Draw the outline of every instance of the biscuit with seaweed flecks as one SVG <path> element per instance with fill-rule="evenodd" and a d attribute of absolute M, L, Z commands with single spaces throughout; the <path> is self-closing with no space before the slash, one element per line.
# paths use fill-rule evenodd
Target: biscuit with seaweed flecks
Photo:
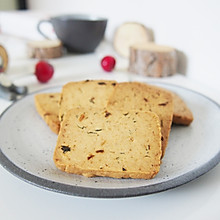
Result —
<path fill-rule="evenodd" d="M 169 135 L 172 123 L 173 113 L 173 99 L 171 94 L 163 89 L 158 87 L 143 83 L 137 82 L 127 82 L 123 83 L 118 83 L 115 87 L 115 89 L 110 99 L 107 107 L 111 109 L 135 110 L 142 111 L 150 111 L 155 113 L 159 116 L 161 128 L 162 136 L 162 155 L 164 155 L 168 142 Z"/>
<path fill-rule="evenodd" d="M 42 118 L 43 118 L 46 123 L 54 133 L 58 134 L 60 127 L 60 123 L 58 115 L 59 113 L 59 109 L 60 93 L 43 93 L 35 95 L 35 104 L 37 111 Z"/>
<path fill-rule="evenodd" d="M 137 178 L 148 179 L 152 178 L 159 172 L 161 160 L 161 136 L 160 119 L 155 113 L 151 112 L 138 111 L 110 110 L 95 108 L 79 108 L 69 110 L 65 115 L 61 124 L 61 129 L 59 133 L 56 147 L 54 153 L 54 161 L 56 166 L 61 170 L 70 173 L 83 175 L 87 177 L 102 176 L 117 178 Z"/>

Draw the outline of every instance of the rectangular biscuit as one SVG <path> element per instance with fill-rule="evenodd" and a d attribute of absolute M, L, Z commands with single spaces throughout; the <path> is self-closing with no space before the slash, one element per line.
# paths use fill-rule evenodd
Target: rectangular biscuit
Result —
<path fill-rule="evenodd" d="M 107 107 L 111 109 L 133 110 L 142 111 L 150 111 L 155 113 L 159 116 L 160 120 L 162 137 L 162 155 L 164 155 L 168 142 L 169 135 L 172 123 L 173 113 L 173 99 L 171 94 L 163 89 L 160 89 L 159 87 L 148 85 L 143 83 L 135 82 L 127 82 L 123 83 L 118 83 L 115 88 L 113 95 L 111 96 Z"/>
<path fill-rule="evenodd" d="M 59 117 L 60 121 L 62 121 L 62 118 L 66 112 L 72 108 L 81 107 L 97 107 L 102 108 L 106 107 L 109 98 L 114 90 L 114 88 L 116 85 L 116 81 L 100 80 L 88 80 L 84 81 L 74 82 L 67 83 L 67 84 L 63 86 L 61 94 Z"/>
<path fill-rule="evenodd" d="M 128 110 L 106 110 L 95 108 L 79 108 L 69 110 L 64 117 L 58 137 L 57 144 L 54 153 L 54 161 L 56 166 L 63 171 L 70 173 L 79 174 L 89 177 L 98 176 L 103 176 L 117 178 L 141 178 L 146 179 L 153 178 L 159 172 L 161 155 L 161 136 L 160 121 L 157 115 L 152 112 L 143 112 Z"/>
<path fill-rule="evenodd" d="M 181 97 L 176 94 L 177 93 L 171 92 L 173 98 L 174 106 L 173 123 L 179 125 L 185 125 L 187 126 L 191 124 L 194 118 L 193 119 L 193 115 L 191 111 L 186 104 L 183 99 L 179 98 Z"/>
<path fill-rule="evenodd" d="M 60 123 L 58 115 L 59 113 L 59 109 L 60 93 L 41 93 L 43 94 L 39 94 L 35 95 L 35 103 L 36 109 L 39 114 L 44 120 L 51 130 L 57 134 L 58 134 L 60 127 Z"/>

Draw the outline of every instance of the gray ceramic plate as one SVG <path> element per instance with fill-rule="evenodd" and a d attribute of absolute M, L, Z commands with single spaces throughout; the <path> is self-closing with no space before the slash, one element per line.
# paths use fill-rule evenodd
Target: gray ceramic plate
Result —
<path fill-rule="evenodd" d="M 192 111 L 195 119 L 189 127 L 179 126 L 173 126 L 171 132 L 168 147 L 159 173 L 154 179 L 148 180 L 121 179 L 105 178 L 103 177 L 89 178 L 77 175 L 64 173 L 56 168 L 52 159 L 57 136 L 53 134 L 35 110 L 34 101 L 34 94 L 29 95 L 10 106 L 2 115 L 0 121 L 0 163 L 9 171 L 23 180 L 42 188 L 62 193 L 79 196 L 108 198 L 138 196 L 163 191 L 179 186 L 196 178 L 213 168 L 220 160 L 220 147 L 219 143 L 220 119 L 220 106 L 211 100 L 204 96 L 195 92 L 182 88 L 165 84 L 157 84 L 174 91 L 180 95 L 185 101 Z M 38 92 L 56 92 L 61 90 L 61 88 L 52 88 L 44 90 Z"/>

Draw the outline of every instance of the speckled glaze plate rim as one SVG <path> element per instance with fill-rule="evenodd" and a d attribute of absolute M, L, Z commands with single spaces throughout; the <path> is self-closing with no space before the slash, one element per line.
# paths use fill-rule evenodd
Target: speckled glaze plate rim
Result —
<path fill-rule="evenodd" d="M 190 171 L 170 180 L 166 180 L 162 182 L 145 186 L 124 188 L 97 188 L 77 186 L 70 185 L 49 180 L 31 174 L 15 165 L 13 161 L 9 160 L 5 154 L 2 151 L 0 145 L 0 163 L 4 168 L 15 176 L 19 178 L 24 181 L 36 186 L 47 190 L 64 194 L 75 196 L 85 197 L 100 198 L 120 198 L 140 196 L 157 193 L 171 189 L 180 186 L 189 182 L 197 178 L 206 173 L 215 167 L 220 161 L 220 149 L 217 154 L 208 161 L 201 166 L 196 169 Z M 176 88 L 180 88 L 187 91 L 194 93 L 206 99 L 216 106 L 220 111 L 220 105 L 208 97 L 198 92 L 179 86 L 167 83 L 153 82 L 152 84 L 171 87 Z M 49 88 L 43 89 L 32 93 L 13 103 L 1 114 L 0 119 L 0 124 L 3 116 L 7 113 L 8 109 L 15 107 L 17 102 L 20 102 L 28 96 L 32 96 L 37 93 L 46 91 L 50 89 L 61 88 L 61 86 L 57 86 Z"/>

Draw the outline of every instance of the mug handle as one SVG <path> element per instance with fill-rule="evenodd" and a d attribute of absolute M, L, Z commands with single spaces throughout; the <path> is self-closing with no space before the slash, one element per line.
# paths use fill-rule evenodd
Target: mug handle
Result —
<path fill-rule="evenodd" d="M 44 20 L 40 20 L 37 25 L 37 31 L 45 38 L 49 40 L 51 39 L 44 33 L 43 32 L 41 29 L 41 25 L 44 23 L 51 23 L 51 20 L 49 19 L 42 19 Z"/>

